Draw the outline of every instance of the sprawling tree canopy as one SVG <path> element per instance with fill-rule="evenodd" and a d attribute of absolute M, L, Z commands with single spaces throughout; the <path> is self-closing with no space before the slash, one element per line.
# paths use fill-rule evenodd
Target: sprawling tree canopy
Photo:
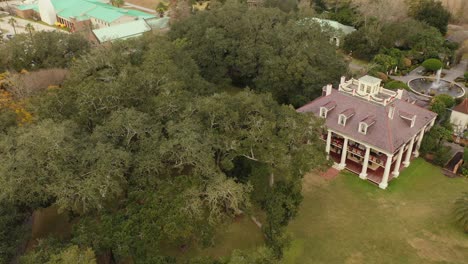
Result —
<path fill-rule="evenodd" d="M 299 106 L 319 95 L 324 84 L 336 81 L 345 72 L 346 67 L 341 57 L 336 53 L 335 49 L 329 42 L 329 35 L 322 32 L 318 24 L 302 20 L 294 15 L 289 15 L 277 9 L 262 8 L 254 9 L 249 9 L 245 6 L 234 1 L 229 1 L 223 6 L 211 11 L 196 15 L 180 23 L 174 25 L 170 33 L 172 39 L 185 44 L 185 48 L 200 67 L 201 75 L 208 80 L 219 84 L 228 81 L 237 86 L 243 87 L 247 86 L 257 91 L 270 92 L 278 102 Z"/>
<path fill-rule="evenodd" d="M 60 209 L 80 217 L 70 241 L 82 249 L 91 248 L 98 254 L 111 251 L 118 260 L 130 257 L 137 263 L 157 263 L 172 259 L 160 248 L 162 243 L 173 247 L 197 243 L 209 244 L 213 236 L 213 229 L 222 222 L 250 209 L 252 190 L 259 189 L 260 177 L 269 177 L 273 188 L 257 195 L 258 206 L 270 213 L 271 228 L 277 234 L 295 213 L 300 202 L 300 183 L 303 173 L 326 163 L 322 143 L 318 138 L 321 122 L 311 116 L 299 114 L 290 106 L 280 105 L 268 94 L 261 94 L 246 90 L 233 95 L 216 91 L 215 87 L 200 76 L 197 61 L 192 59 L 187 48 L 187 40 L 179 38 L 170 41 L 163 37 L 149 35 L 140 39 L 114 43 L 110 47 L 96 48 L 73 63 L 70 76 L 61 89 L 50 89 L 31 99 L 29 109 L 35 114 L 32 124 L 5 128 L 0 141 L 0 204 L 8 204 L 27 211 L 56 204 Z M 64 251 L 45 254 L 50 261 L 73 258 L 80 250 L 72 246 Z M 278 193 L 274 204 L 265 202 L 272 193 Z M 276 252 L 278 241 L 271 237 Z M 263 173 L 258 173 L 254 168 L 262 168 Z"/>
<path fill-rule="evenodd" d="M 0 45 L 0 72 L 11 69 L 18 71 L 25 69 L 30 70 L 44 68 L 61 68 L 69 66 L 72 60 L 83 54 L 89 50 L 89 43 L 83 36 L 76 34 L 71 34 L 56 32 L 41 32 L 43 31 L 32 34 L 18 34 L 11 40 Z"/>

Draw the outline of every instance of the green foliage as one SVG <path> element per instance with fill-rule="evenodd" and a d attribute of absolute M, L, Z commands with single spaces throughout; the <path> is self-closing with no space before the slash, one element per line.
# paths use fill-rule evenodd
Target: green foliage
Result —
<path fill-rule="evenodd" d="M 421 146 L 420 151 L 423 153 L 428 153 L 435 152 L 442 148 L 442 144 L 444 140 L 446 140 L 450 138 L 452 134 L 451 131 L 444 127 L 437 124 L 436 123 L 431 129 L 424 137 Z M 441 155 L 439 157 L 442 162 L 444 157 L 443 157 L 446 150 L 440 150 L 439 154 Z"/>
<path fill-rule="evenodd" d="M 0 132 L 2 133 L 6 133 L 8 129 L 17 125 L 17 117 L 14 111 L 10 109 L 5 108 L 1 108 L 3 109 L 0 109 Z"/>
<path fill-rule="evenodd" d="M 320 13 L 327 10 L 326 0 L 313 0 L 312 3 L 313 1 L 313 6 L 316 11 Z"/>
<path fill-rule="evenodd" d="M 18 247 L 28 239 L 27 228 L 24 227 L 23 224 L 29 215 L 27 212 L 23 212 L 12 204 L 8 203 L 0 202 L 0 263 L 8 263 L 12 256 L 15 254 Z"/>
<path fill-rule="evenodd" d="M 398 60 L 393 57 L 389 55 L 382 54 L 378 54 L 373 58 L 373 62 L 377 64 L 378 66 L 378 70 L 382 71 L 380 72 L 385 72 L 393 68 L 398 65 Z"/>
<path fill-rule="evenodd" d="M 31 70 L 43 68 L 63 68 L 69 66 L 73 60 L 88 51 L 90 46 L 88 41 L 79 34 L 69 34 L 57 32 L 50 32 L 40 31 L 32 35 L 24 34 L 17 35 L 11 40 L 4 44 L 0 44 L 0 72 L 9 69 L 19 71 L 23 69 Z"/>
<path fill-rule="evenodd" d="M 228 261 L 222 263 L 229 264 L 275 264 L 279 263 L 275 257 L 271 249 L 264 247 L 260 247 L 253 251 L 246 251 L 234 250 L 234 251 Z"/>
<path fill-rule="evenodd" d="M 450 147 L 446 146 L 440 146 L 440 147 L 436 149 L 434 154 L 434 158 L 433 162 L 437 165 L 441 166 L 441 167 L 445 166 L 451 157 L 450 150 L 451 150 Z"/>
<path fill-rule="evenodd" d="M 440 101 L 444 104 L 446 108 L 453 108 L 451 107 L 455 106 L 455 100 L 452 96 L 445 94 L 441 94 L 436 96 L 433 98 L 433 101 Z"/>
<path fill-rule="evenodd" d="M 79 264 L 95 264 L 97 263 L 95 258 L 94 253 L 91 249 L 87 248 L 88 249 L 81 250 L 78 246 L 74 245 L 67 248 L 60 252 L 61 253 L 51 255 L 50 260 L 46 263 L 49 264 L 74 263 Z"/>
<path fill-rule="evenodd" d="M 437 120 L 446 120 L 448 117 L 449 113 L 447 109 L 452 108 L 455 104 L 455 99 L 449 95 L 441 94 L 442 95 L 438 95 L 433 98 L 430 106 L 430 110 L 438 114 Z"/>
<path fill-rule="evenodd" d="M 20 127 L 10 126 L 0 138 L 0 202 L 10 203 L 15 208 L 33 209 L 54 204 L 78 218 L 71 240 L 82 249 L 91 248 L 97 253 L 110 252 L 119 260 L 130 258 L 138 263 L 174 263 L 177 259 L 167 256 L 166 248 L 210 245 L 217 226 L 250 209 L 251 196 L 259 205 L 269 200 L 271 189 L 263 189 L 253 197 L 251 181 L 256 187 L 264 179 L 264 173 L 274 174 L 279 182 L 272 199 L 280 204 L 281 208 L 274 204 L 268 205 L 275 221 L 284 227 L 295 213 L 300 202 L 300 182 L 304 172 L 326 164 L 323 148 L 324 144 L 318 136 L 322 122 L 310 116 L 297 113 L 291 106 L 279 105 L 271 95 L 255 93 L 247 90 L 233 95 L 225 93 L 213 93 L 213 86 L 200 76 L 198 65 L 191 57 L 188 49 L 189 41 L 178 39 L 172 42 L 163 37 L 148 35 L 138 39 L 116 42 L 111 46 L 94 49 L 74 62 L 68 79 L 62 88 L 49 90 L 33 98 L 28 106 L 35 116 L 34 123 Z M 73 258 L 78 254 L 75 247 L 61 252 L 63 248 L 51 244 L 38 249 L 24 258 L 25 263 L 45 263 L 51 259 Z M 285 241 L 282 232 L 271 235 L 276 256 L 281 251 Z"/>
<path fill-rule="evenodd" d="M 432 71 L 436 71 L 442 68 L 443 66 L 442 62 L 438 59 L 430 58 L 432 59 L 428 59 L 423 62 L 422 65 L 426 70 Z"/>
<path fill-rule="evenodd" d="M 357 20 L 358 15 L 355 10 L 350 7 L 349 5 L 345 5 L 345 6 L 338 8 L 336 12 L 330 12 L 328 17 L 332 20 L 334 20 L 346 25 L 353 26 L 354 26 Z"/>
<path fill-rule="evenodd" d="M 465 72 L 464 75 L 465 82 L 468 82 L 468 72 Z"/>
<path fill-rule="evenodd" d="M 468 233 L 468 192 L 466 192 L 462 194 L 462 196 L 455 201 L 455 219 L 460 225 L 465 232 L 466 233 Z"/>
<path fill-rule="evenodd" d="M 68 246 L 62 243 L 61 241 L 54 237 L 49 237 L 47 238 L 38 240 L 38 244 L 35 246 L 34 250 L 29 251 L 28 253 L 20 257 L 18 262 L 21 264 L 47 263 L 50 259 L 51 255 L 58 254 Z"/>
<path fill-rule="evenodd" d="M 76 245 L 70 245 L 68 246 L 60 241 L 54 238 L 49 238 L 44 240 L 40 240 L 38 245 L 33 250 L 29 252 L 25 255 L 20 257 L 19 262 L 21 264 L 33 264 L 37 263 L 54 264 L 70 263 L 83 264 L 97 264 L 96 260 L 95 255 L 92 249 L 88 248 L 80 248 Z"/>
<path fill-rule="evenodd" d="M 249 9 L 245 6 L 234 1 L 229 1 L 221 7 L 208 12 L 201 12 L 182 22 L 174 25 L 169 34 L 173 40 L 186 39 L 186 49 L 200 67 L 201 75 L 208 80 L 217 83 L 229 82 L 240 87 L 249 87 L 256 91 L 267 92 L 271 93 L 278 102 L 299 106 L 320 95 L 323 84 L 336 81 L 345 72 L 346 67 L 341 57 L 330 43 L 328 34 L 321 33 L 321 27 L 316 23 L 299 23 L 294 15 L 288 14 L 275 9 L 260 8 L 256 9 Z"/>
<path fill-rule="evenodd" d="M 403 50 L 408 50 L 407 55 L 411 56 L 414 60 L 422 61 L 429 58 L 437 58 L 439 53 L 448 54 L 454 53 L 446 47 L 443 35 L 436 29 L 422 22 L 411 19 L 385 24 L 381 28 L 382 35 L 378 35 L 374 34 L 373 41 L 378 43 L 381 47 L 390 48 L 394 47 Z M 400 63 L 399 67 L 405 66 Z M 384 54 L 391 55 L 386 53 L 384 53 Z"/>
<path fill-rule="evenodd" d="M 357 30 L 346 36 L 344 41 L 343 48 L 348 52 L 352 53 L 353 57 L 356 57 L 361 59 L 370 60 L 379 52 L 380 47 L 379 40 L 382 33 L 371 25 L 367 27 L 362 27 Z"/>
<path fill-rule="evenodd" d="M 123 175 L 128 166 L 129 155 L 106 144 L 90 142 L 86 137 L 77 137 L 77 126 L 70 122 L 56 123 L 49 120 L 45 120 L 35 125 L 19 128 L 0 140 L 0 159 L 3 164 L 0 168 L 0 183 L 4 187 L 0 195 L 0 199 L 32 208 L 47 206 L 54 200 L 61 209 L 68 209 L 80 212 L 102 208 L 105 202 L 121 194 L 123 185 L 125 181 Z M 19 162 L 22 166 L 16 166 Z"/>
<path fill-rule="evenodd" d="M 394 90 L 401 89 L 409 90 L 409 88 L 407 84 L 403 82 L 396 80 L 392 80 L 394 81 L 388 81 L 390 82 L 386 83 L 384 87 L 388 89 Z"/>
<path fill-rule="evenodd" d="M 287 12 L 297 11 L 298 7 L 298 1 L 296 0 L 265 0 L 264 2 L 264 6 L 270 8 L 278 8 L 282 11 Z"/>
<path fill-rule="evenodd" d="M 265 203 L 265 210 L 267 214 L 267 220 L 264 229 L 268 246 L 272 249 L 275 255 L 279 260 L 283 255 L 283 250 L 289 243 L 289 237 L 284 233 L 284 229 L 287 225 L 290 219 L 292 219 L 297 213 L 299 205 L 302 202 L 301 187 L 300 181 L 295 183 L 290 183 L 278 182 L 274 187 Z"/>
<path fill-rule="evenodd" d="M 433 0 L 422 0 L 414 6 L 410 12 L 414 18 L 436 28 L 444 35 L 447 33 L 447 28 L 450 17 L 450 12 L 443 6 L 441 2 Z"/>

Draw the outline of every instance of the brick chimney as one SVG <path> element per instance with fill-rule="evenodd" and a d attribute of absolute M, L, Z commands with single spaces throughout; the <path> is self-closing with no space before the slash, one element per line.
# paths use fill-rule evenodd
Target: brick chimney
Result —
<path fill-rule="evenodd" d="M 344 84 L 346 80 L 346 77 L 344 76 L 342 76 L 340 82 L 340 84 Z"/>
<path fill-rule="evenodd" d="M 327 96 L 331 94 L 332 90 L 332 84 L 328 84 L 325 88 L 325 95 L 323 96 Z"/>
<path fill-rule="evenodd" d="M 418 116 L 414 115 L 411 120 L 411 126 L 409 127 L 413 127 L 415 123 L 416 119 L 416 117 Z"/>
<path fill-rule="evenodd" d="M 403 89 L 399 89 L 397 90 L 397 94 L 396 98 L 401 100 L 402 98 L 403 93 Z"/>

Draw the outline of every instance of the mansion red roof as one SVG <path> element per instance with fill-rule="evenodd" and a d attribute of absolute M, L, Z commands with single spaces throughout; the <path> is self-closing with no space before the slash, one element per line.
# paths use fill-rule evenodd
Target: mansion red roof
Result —
<path fill-rule="evenodd" d="M 462 101 L 463 102 L 453 108 L 453 111 L 456 111 L 461 113 L 468 114 L 468 99 L 466 98 Z"/>
<path fill-rule="evenodd" d="M 350 139 L 365 143 L 390 153 L 395 153 L 401 146 L 409 141 L 414 136 L 425 126 L 431 123 L 437 116 L 435 113 L 416 105 L 401 99 L 395 99 L 391 104 L 385 105 L 380 104 L 333 89 L 329 95 L 320 97 L 298 109 L 297 112 L 308 113 L 312 113 L 318 117 L 320 113 L 320 108 L 332 102 L 337 105 L 331 110 L 327 111 L 326 118 L 326 126 L 336 132 L 349 137 Z M 366 133 L 364 134 L 358 131 L 360 121 L 369 125 Z M 339 115 L 345 113 L 347 117 L 345 125 L 338 123 Z M 393 115 L 388 113 L 393 106 Z M 407 120 L 414 119 L 413 122 Z M 352 111 L 353 115 L 349 115 Z"/>

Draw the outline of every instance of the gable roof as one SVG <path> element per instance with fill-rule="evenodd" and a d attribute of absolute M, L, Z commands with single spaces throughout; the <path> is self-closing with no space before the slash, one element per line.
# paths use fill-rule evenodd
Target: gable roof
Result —
<path fill-rule="evenodd" d="M 100 43 L 117 40 L 118 39 L 127 39 L 133 37 L 141 36 L 144 33 L 151 30 L 147 23 L 143 19 L 117 25 L 98 29 L 93 30 L 93 32 Z"/>
<path fill-rule="evenodd" d="M 459 105 L 455 106 L 452 110 L 458 112 L 466 114 L 468 114 L 468 98 L 465 98 Z"/>
<path fill-rule="evenodd" d="M 380 104 L 373 103 L 364 99 L 332 89 L 331 95 L 326 96 L 322 96 L 300 108 L 296 111 L 304 113 L 312 113 L 317 116 L 319 116 L 320 107 L 331 101 L 335 101 L 337 105 L 335 109 L 327 114 L 326 121 L 326 126 L 336 132 L 361 142 L 366 143 L 374 147 L 389 153 L 393 153 L 410 140 L 414 136 L 425 126 L 429 124 L 437 115 L 433 112 L 400 99 L 393 100 L 393 103 L 385 106 Z M 355 112 L 353 118 L 347 120 L 345 126 L 338 124 L 339 114 L 352 108 Z M 400 110 L 402 115 L 409 113 L 417 115 L 413 126 L 405 119 L 400 117 Z M 365 122 L 372 125 L 367 129 L 367 134 L 361 134 L 358 129 L 360 122 Z M 390 119 L 388 113 L 390 107 L 395 107 L 395 114 Z"/>
<path fill-rule="evenodd" d="M 323 19 L 322 19 L 314 17 L 311 19 L 317 22 L 322 26 L 328 25 L 329 26 L 336 30 L 340 30 L 346 35 L 356 31 L 356 30 L 354 27 L 345 25 L 333 20 Z"/>

